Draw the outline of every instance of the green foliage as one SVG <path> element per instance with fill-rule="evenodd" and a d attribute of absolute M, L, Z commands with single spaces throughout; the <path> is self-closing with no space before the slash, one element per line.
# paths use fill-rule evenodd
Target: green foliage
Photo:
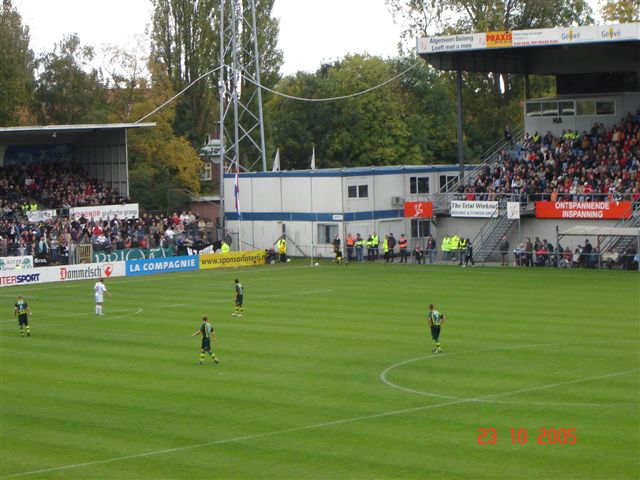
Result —
<path fill-rule="evenodd" d="M 93 47 L 82 46 L 78 36 L 74 34 L 65 37 L 55 46 L 54 51 L 45 54 L 36 60 L 39 72 L 36 82 L 35 98 L 37 119 L 44 124 L 104 123 L 107 119 L 108 115 L 106 96 L 106 91 L 101 72 L 90 66 L 94 56 Z"/>
<path fill-rule="evenodd" d="M 218 10 L 219 2 L 212 0 L 153 0 L 153 15 L 151 36 L 152 44 L 152 57 L 165 66 L 174 91 L 179 91 L 205 73 L 216 67 L 219 62 L 219 34 L 214 27 Z M 194 85 L 177 100 L 176 115 L 174 128 L 177 135 L 187 135 L 194 144 L 200 144 L 215 123 L 218 114 L 215 88 L 216 84 L 216 75 L 205 78 Z"/>
<path fill-rule="evenodd" d="M 157 127 L 129 131 L 130 189 L 132 196 L 138 200 L 143 208 L 152 210 L 165 209 L 167 205 L 167 190 L 175 188 L 188 190 L 198 194 L 200 186 L 199 179 L 202 163 L 196 151 L 186 138 L 175 136 L 172 126 L 175 118 L 175 105 L 170 104 L 152 117 Z M 150 61 L 151 80 L 147 94 L 139 101 L 132 105 L 131 114 L 133 118 L 139 118 L 153 110 L 173 95 L 170 80 L 166 74 L 166 66 Z"/>
<path fill-rule="evenodd" d="M 600 12 L 603 20 L 607 22 L 625 23 L 640 22 L 640 0 L 605 0 L 600 2 Z"/>
<path fill-rule="evenodd" d="M 3 0 L 0 10 L 0 125 L 9 126 L 17 124 L 29 119 L 29 113 L 25 107 L 30 104 L 33 92 L 33 80 L 34 56 L 29 46 L 29 30 L 27 26 L 23 26 L 21 17 L 12 4 L 10 0 Z"/>
<path fill-rule="evenodd" d="M 220 62 L 220 0 L 153 0 L 154 9 L 152 27 L 152 57 L 165 65 L 174 90 L 181 90 L 202 75 L 216 68 Z M 207 133 L 213 131 L 219 117 L 217 80 L 220 74 L 214 73 L 193 85 L 177 102 L 174 129 L 178 135 L 187 136 L 194 145 L 200 145 Z M 270 16 L 274 0 L 256 0 L 256 19 L 261 55 L 262 84 L 272 86 L 278 78 L 278 71 L 282 62 L 282 54 L 277 48 L 278 21 Z M 255 86 L 245 81 L 241 89 L 242 95 L 246 100 L 253 98 Z M 227 5 L 224 22 L 230 22 L 230 6 Z M 249 40 L 249 29 L 244 28 L 245 37 L 242 41 L 243 45 Z M 248 2 L 244 2 L 243 9 L 248 9 Z M 247 55 L 243 49 L 238 55 Z M 229 56 L 224 63 L 230 64 Z"/>
<path fill-rule="evenodd" d="M 283 79 L 277 88 L 287 94 L 305 98 L 350 97 L 339 101 L 310 103 L 276 97 L 267 104 L 268 119 L 274 146 L 281 149 L 281 168 L 308 168 L 312 145 L 316 146 L 316 167 L 349 167 L 375 165 L 416 164 L 449 161 L 452 157 L 455 141 L 445 134 L 455 125 L 454 105 L 450 94 L 439 76 L 429 73 L 425 66 L 418 64 L 405 76 L 369 93 L 353 97 L 349 95 L 382 83 L 397 75 L 413 64 L 415 60 L 402 62 L 374 57 L 354 55 L 330 65 L 325 65 L 314 74 L 301 73 Z"/>

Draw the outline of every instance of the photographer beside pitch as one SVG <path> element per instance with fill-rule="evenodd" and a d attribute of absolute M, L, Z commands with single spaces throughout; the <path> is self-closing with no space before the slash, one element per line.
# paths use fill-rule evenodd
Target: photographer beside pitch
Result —
<path fill-rule="evenodd" d="M 445 315 L 436 310 L 434 304 L 429 304 L 428 320 L 432 338 L 435 344 L 431 352 L 438 353 L 442 352 L 439 339 L 441 329 L 441 325 L 445 322 Z"/>

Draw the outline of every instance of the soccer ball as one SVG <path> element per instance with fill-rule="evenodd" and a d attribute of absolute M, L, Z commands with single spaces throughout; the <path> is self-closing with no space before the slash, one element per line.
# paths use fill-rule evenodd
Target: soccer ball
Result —
<path fill-rule="evenodd" d="M 319 267 L 319 262 L 318 264 L 317 262 L 313 265 L 317 267 L 318 265 Z"/>
<path fill-rule="evenodd" d="M 291 261 L 291 259 L 287 259 L 287 263 L 290 263 Z"/>

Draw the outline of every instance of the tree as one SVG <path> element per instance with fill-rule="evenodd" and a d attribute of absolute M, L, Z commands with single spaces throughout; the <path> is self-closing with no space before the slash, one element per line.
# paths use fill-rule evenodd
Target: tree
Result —
<path fill-rule="evenodd" d="M 267 105 L 267 117 L 274 143 L 280 150 L 282 168 L 309 169 L 309 158 L 314 145 L 318 167 L 351 167 L 377 165 L 440 163 L 451 160 L 455 154 L 455 137 L 446 132 L 455 130 L 455 103 L 442 77 L 428 72 L 426 65 L 418 65 L 399 79 L 369 93 L 331 102 L 314 103 L 275 97 Z M 300 73 L 283 79 L 277 88 L 287 94 L 304 98 L 321 98 L 346 96 L 382 83 L 408 68 L 415 60 L 385 60 L 375 57 L 353 55 L 332 64 L 325 64 L 315 74 Z"/>
<path fill-rule="evenodd" d="M 603 1 L 601 0 L 599 5 L 600 9 L 600 13 L 604 21 L 608 22 L 625 23 L 640 22 L 640 0 L 609 0 Z"/>
<path fill-rule="evenodd" d="M 42 55 L 37 61 L 38 73 L 35 92 L 36 114 L 40 122 L 51 124 L 100 123 L 106 121 L 108 115 L 106 97 L 106 90 L 100 71 L 91 66 L 94 56 L 94 51 L 92 47 L 82 46 L 78 36 L 74 34 L 65 37 L 54 47 L 54 51 Z"/>
<path fill-rule="evenodd" d="M 136 102 L 141 102 L 148 93 L 151 80 L 147 65 L 149 60 L 144 48 L 145 39 L 140 38 L 134 46 L 129 50 L 115 45 L 107 46 L 104 52 L 107 79 L 106 83 L 109 91 L 109 105 L 112 119 L 117 122 L 130 122 L 138 119 L 132 117 L 132 110 Z"/>
<path fill-rule="evenodd" d="M 33 53 L 29 46 L 29 30 L 27 26 L 23 26 L 21 17 L 17 11 L 12 5 L 11 0 L 3 0 L 0 10 L 0 125 L 13 125 L 24 122 L 29 116 L 28 108 L 33 94 L 33 79 L 34 57 Z"/>
<path fill-rule="evenodd" d="M 166 209 L 167 203 L 167 189 L 184 189 L 197 194 L 200 189 L 199 179 L 202 163 L 193 147 L 185 137 L 176 136 L 173 131 L 173 124 L 176 113 L 174 104 L 170 104 L 153 116 L 156 127 L 130 131 L 128 141 L 130 169 L 129 177 L 131 194 L 145 209 L 152 210 Z M 147 83 L 141 79 L 137 81 L 129 79 L 128 83 L 137 83 L 143 88 L 142 92 L 136 93 L 130 111 L 131 118 L 140 118 L 162 104 L 174 94 L 170 80 L 166 73 L 166 66 L 150 60 L 148 66 L 151 80 Z"/>

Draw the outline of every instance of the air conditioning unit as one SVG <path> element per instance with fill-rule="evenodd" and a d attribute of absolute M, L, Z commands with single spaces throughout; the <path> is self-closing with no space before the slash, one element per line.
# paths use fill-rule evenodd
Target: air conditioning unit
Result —
<path fill-rule="evenodd" d="M 399 196 L 393 196 L 392 195 L 391 200 L 392 207 L 402 207 L 404 204 L 404 198 Z"/>

